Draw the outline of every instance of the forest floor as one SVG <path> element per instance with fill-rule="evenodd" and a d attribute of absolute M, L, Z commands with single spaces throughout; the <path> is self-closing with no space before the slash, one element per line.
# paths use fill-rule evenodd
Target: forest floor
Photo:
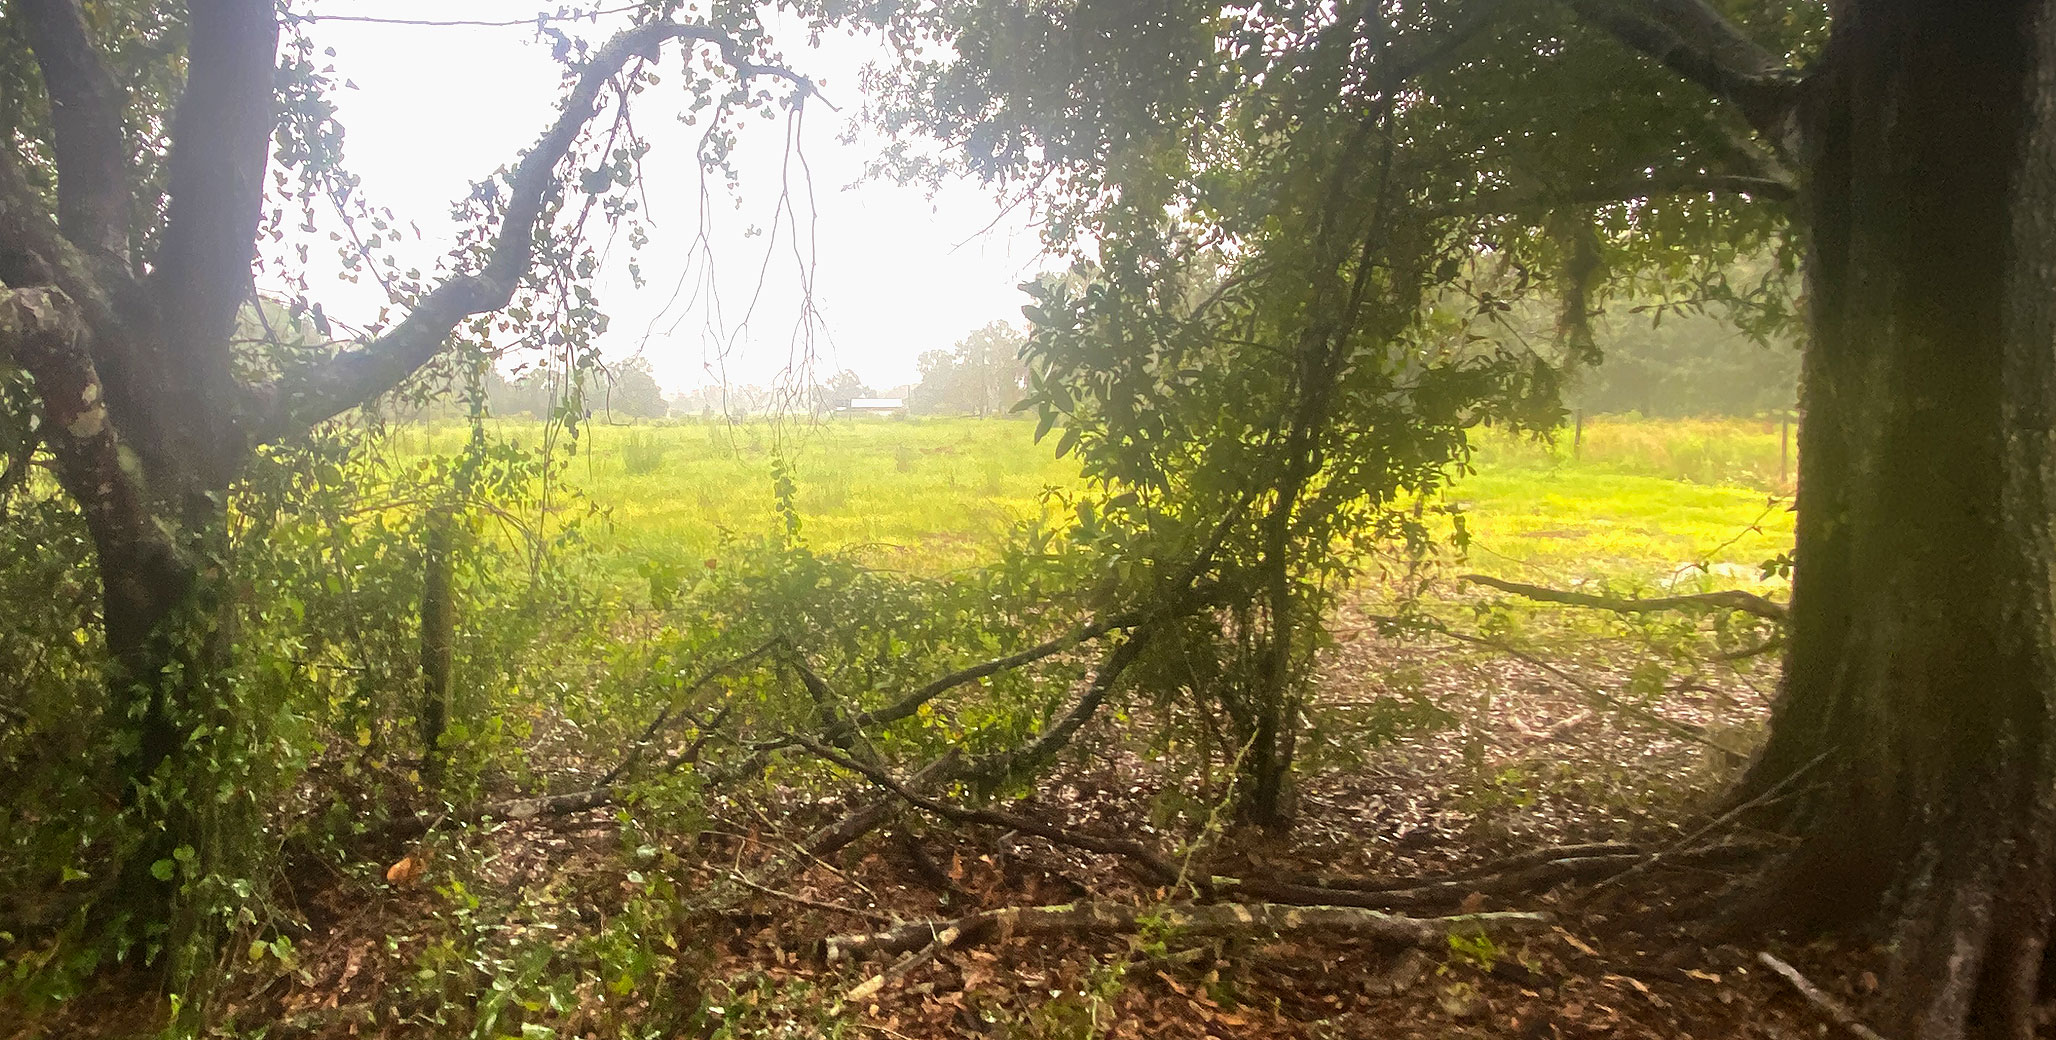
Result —
<path fill-rule="evenodd" d="M 1675 925 L 1747 869 L 1725 852 L 1752 838 L 1706 813 L 1741 761 L 1715 745 L 1744 742 L 1768 712 L 1760 675 L 1690 684 L 1634 713 L 1596 709 L 1587 683 L 1627 682 L 1600 654 L 1546 661 L 1390 640 L 1344 610 L 1341 642 L 1327 655 L 1317 711 L 1344 712 L 1390 701 L 1392 676 L 1414 677 L 1457 714 L 1431 733 L 1396 736 L 1382 746 L 1308 748 L 1295 828 L 1283 835 L 1228 830 L 1209 866 L 1250 879 L 1361 877 L 1414 888 L 1390 902 L 1406 914 L 1539 911 L 1549 923 L 1522 935 L 1398 946 L 1341 932 L 1276 935 L 1255 927 L 1213 937 L 1144 927 L 1141 934 L 993 934 L 911 955 L 829 962 L 830 940 L 903 922 L 945 921 L 987 911 L 1065 904 L 1152 907 L 1172 894 L 1126 869 L 1122 861 L 1000 828 L 903 822 L 668 933 L 670 975 L 606 1006 L 607 978 L 573 980 L 556 1006 L 511 1004 L 486 1036 L 1218 1037 L 1807 1037 L 1827 1035 L 1829 1017 L 1756 959 L 1759 949 L 1703 944 Z M 238 1022 L 277 1024 L 268 1036 L 435 1036 L 429 920 L 503 910 L 475 927 L 536 935 L 544 948 L 595 934 L 647 881 L 626 848 L 667 838 L 625 834 L 616 814 L 602 810 L 472 831 L 470 893 L 437 865 L 397 881 L 308 875 L 300 899 L 310 927 L 287 970 L 226 995 Z M 772 793 L 746 800 L 710 799 L 696 836 L 667 851 L 682 904 L 769 863 L 800 833 L 839 814 L 836 802 Z M 1165 805 L 1164 776 L 1101 731 L 1035 794 L 1006 809 L 1088 832 L 1153 836 L 1150 807 Z M 1878 983 L 1843 952 L 1773 947 L 1834 998 L 1859 1006 Z M 688 1012 L 657 1014 L 664 986 Z M 465 995 L 476 1028 L 489 993 Z M 1457 879 L 1421 895 L 1421 880 Z M 1190 791 L 1192 805 L 1222 792 Z"/>

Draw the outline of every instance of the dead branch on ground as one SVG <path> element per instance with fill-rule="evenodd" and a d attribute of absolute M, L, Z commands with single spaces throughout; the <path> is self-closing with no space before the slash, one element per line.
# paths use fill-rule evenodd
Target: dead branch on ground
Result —
<path fill-rule="evenodd" d="M 1476 574 L 1461 575 L 1459 580 L 1486 586 L 1534 600 L 1601 609 L 1619 613 L 1631 613 L 1691 610 L 1730 610 L 1748 614 L 1783 624 L 1789 613 L 1783 605 L 1744 590 L 1725 590 L 1705 593 L 1645 598 L 1617 598 L 1556 589 Z"/>
<path fill-rule="evenodd" d="M 1055 843 L 1094 852 L 1118 856 L 1132 861 L 1159 883 L 1176 884 L 1182 873 L 1158 852 L 1141 842 L 1089 833 L 1050 824 L 1026 816 L 987 809 L 973 809 L 944 802 L 915 792 L 880 768 L 854 759 L 815 741 L 794 737 L 794 743 L 830 763 L 859 774 L 917 808 L 953 822 L 1003 827 L 1044 838 Z"/>
<path fill-rule="evenodd" d="M 1798 994 L 1823 1013 L 1836 1024 L 1860 1040 L 1883 1040 L 1882 1036 L 1863 1022 L 1845 1005 L 1816 986 L 1794 967 L 1766 951 L 1758 953 L 1757 960 L 1789 983 Z"/>

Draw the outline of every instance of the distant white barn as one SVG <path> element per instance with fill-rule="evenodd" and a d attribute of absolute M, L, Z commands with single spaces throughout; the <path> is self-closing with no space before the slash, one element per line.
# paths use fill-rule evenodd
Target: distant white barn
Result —
<path fill-rule="evenodd" d="M 842 411 L 863 414 L 889 414 L 905 411 L 905 402 L 903 398 L 853 398 Z"/>

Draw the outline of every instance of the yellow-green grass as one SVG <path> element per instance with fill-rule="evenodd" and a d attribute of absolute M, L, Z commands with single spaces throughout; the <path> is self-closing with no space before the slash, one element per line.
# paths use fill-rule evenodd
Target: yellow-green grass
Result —
<path fill-rule="evenodd" d="M 1470 562 L 1474 569 L 1513 579 L 1554 585 L 1598 576 L 1631 585 L 1755 585 L 1757 566 L 1791 547 L 1793 518 L 1787 484 L 1792 463 L 1780 424 L 1745 421 L 1590 420 L 1574 450 L 1571 429 L 1547 441 L 1488 433 L 1477 439 L 1476 472 L 1453 487 L 1446 497 L 1465 506 L 1473 539 Z M 1695 565 L 1712 565 L 1711 578 Z"/>
<path fill-rule="evenodd" d="M 1052 440 L 1034 444 L 1031 423 L 1006 419 L 857 417 L 820 421 L 698 421 L 586 428 L 564 478 L 606 511 L 591 538 L 609 563 L 629 568 L 647 559 L 679 565 L 718 555 L 724 530 L 748 537 L 773 529 L 773 460 L 782 455 L 794 464 L 805 537 L 819 549 L 858 549 L 872 563 L 934 573 L 988 559 L 1008 525 L 1036 515 L 1044 488 L 1078 483 L 1076 463 L 1052 457 Z M 1712 585 L 1750 584 L 1754 567 L 1790 546 L 1792 518 L 1780 493 L 1780 428 L 1776 422 L 1589 420 L 1575 446 L 1569 428 L 1550 441 L 1485 432 L 1477 438 L 1476 473 L 1460 480 L 1443 497 L 1464 506 L 1473 538 L 1470 569 L 1553 585 L 1601 576 L 1628 585 L 1701 584 L 1691 564 L 1716 564 Z M 395 447 L 401 454 L 456 450 L 466 434 L 460 426 L 400 430 Z M 539 423 L 496 422 L 496 435 L 530 443 L 542 435 Z"/>
<path fill-rule="evenodd" d="M 871 562 L 931 573 L 988 559 L 1006 530 L 1016 521 L 1037 516 L 1044 488 L 1077 484 L 1078 466 L 1053 456 L 1053 439 L 1036 446 L 1029 421 L 991 419 L 854 417 L 823 420 L 690 421 L 626 426 L 592 425 L 584 430 L 564 472 L 565 480 L 606 512 L 594 541 L 631 564 L 648 558 L 672 564 L 718 555 L 724 531 L 746 538 L 770 532 L 775 521 L 773 467 L 781 455 L 792 463 L 805 539 L 819 549 L 858 549 Z M 403 430 L 395 447 L 403 454 L 456 450 L 466 433 L 460 426 Z M 496 435 L 532 444 L 543 435 L 540 423 L 495 422 Z"/>

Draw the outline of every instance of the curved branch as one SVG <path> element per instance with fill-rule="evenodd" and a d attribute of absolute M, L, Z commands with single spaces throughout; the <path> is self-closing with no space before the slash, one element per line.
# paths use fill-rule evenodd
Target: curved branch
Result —
<path fill-rule="evenodd" d="M 1622 613 L 1655 612 L 1681 610 L 1731 610 L 1782 623 L 1788 619 L 1788 611 L 1783 605 L 1744 590 L 1726 590 L 1707 593 L 1648 598 L 1617 598 L 1553 589 L 1476 574 L 1462 575 L 1460 580 L 1541 601 L 1596 608 Z"/>
<path fill-rule="evenodd" d="M 793 82 L 802 97 L 819 96 L 810 79 L 789 70 L 750 61 L 740 41 L 711 26 L 655 22 L 616 33 L 585 65 L 551 128 L 520 160 L 508 181 L 508 200 L 497 239 L 479 271 L 454 275 L 429 292 L 399 324 L 357 350 L 340 354 L 289 385 L 275 385 L 257 390 L 251 433 L 260 444 L 307 428 L 389 390 L 438 354 L 452 330 L 465 318 L 506 308 L 532 263 L 538 227 L 558 182 L 556 170 L 596 112 L 598 99 L 611 78 L 634 60 L 652 58 L 664 42 L 683 38 L 717 45 L 728 65 L 743 79 L 766 75 Z"/>
<path fill-rule="evenodd" d="M 230 335 L 237 312 L 250 293 L 271 137 L 276 123 L 274 69 L 279 31 L 275 0 L 193 0 L 187 82 L 173 118 L 165 228 L 149 282 L 162 323 L 163 341 L 178 363 L 207 363 L 209 377 L 227 379 L 227 355 L 215 348 Z"/>
<path fill-rule="evenodd" d="M 127 151 L 123 133 L 124 94 L 93 44 L 78 0 L 17 0 L 11 7 L 21 16 L 48 95 L 59 188 L 58 213 L 64 235 L 81 248 L 127 261 Z"/>
<path fill-rule="evenodd" d="M 828 731 L 831 741 L 853 730 L 899 721 L 917 713 L 921 706 L 952 689 L 998 673 L 1046 659 L 1116 631 L 1132 628 L 1142 622 L 1138 614 L 1118 614 L 1085 624 L 1037 645 L 1012 654 L 987 660 L 940 677 L 884 706 L 860 713 Z"/>
<path fill-rule="evenodd" d="M 1704 0 L 1563 0 L 1579 19 L 1613 36 L 1623 44 L 1650 57 L 1719 98 L 1735 104 L 1750 125 L 1788 155 L 1797 154 L 1794 115 L 1803 76 L 1781 59 L 1749 38 Z"/>

